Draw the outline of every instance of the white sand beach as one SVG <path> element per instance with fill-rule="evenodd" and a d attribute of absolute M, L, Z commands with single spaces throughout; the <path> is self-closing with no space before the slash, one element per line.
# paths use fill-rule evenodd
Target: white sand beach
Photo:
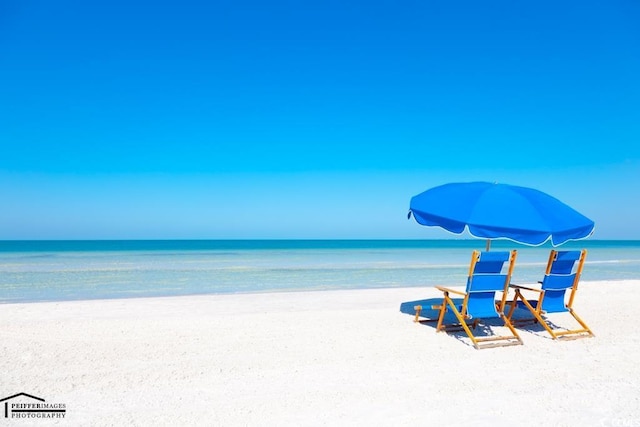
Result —
<path fill-rule="evenodd" d="M 0 305 L 1 398 L 23 392 L 66 405 L 65 420 L 11 420 L 10 425 L 120 426 L 125 425 L 279 426 L 352 425 L 382 426 L 427 425 L 493 425 L 640 426 L 640 333 L 636 327 L 640 297 L 640 281 L 582 283 L 573 306 L 595 333 L 595 338 L 555 342 L 539 327 L 520 331 L 525 345 L 476 351 L 467 340 L 434 331 L 434 326 L 414 323 L 411 316 L 400 311 L 400 304 L 441 295 L 433 287 L 417 288 L 155 298 Z"/>

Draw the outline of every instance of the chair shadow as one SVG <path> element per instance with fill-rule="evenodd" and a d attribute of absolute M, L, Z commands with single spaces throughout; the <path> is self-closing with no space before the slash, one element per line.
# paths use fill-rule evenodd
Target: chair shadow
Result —
<path fill-rule="evenodd" d="M 530 333 L 545 339 L 554 340 L 547 331 L 533 316 L 530 311 L 524 308 L 519 307 L 514 310 L 512 317 L 512 322 L 516 330 Z M 564 327 L 555 323 L 547 316 L 543 315 L 543 318 L 551 329 L 559 331 L 568 329 Z M 504 313 L 508 312 L 508 308 L 506 308 Z M 518 323 L 524 321 L 527 323 Z"/>
<path fill-rule="evenodd" d="M 404 302 L 400 304 L 400 312 L 415 317 L 415 306 L 422 306 L 420 317 L 419 324 L 430 327 L 435 330 L 437 325 L 439 311 L 431 307 L 435 305 L 438 306 L 444 303 L 443 297 L 438 297 L 426 299 Z M 493 319 L 482 319 L 474 329 L 469 325 L 476 337 L 486 337 L 498 335 L 493 328 L 504 327 L 504 324 L 500 318 Z M 451 336 L 466 345 L 473 348 L 473 344 L 465 332 L 460 328 L 461 330 L 447 331 L 447 335 Z M 458 320 L 449 308 L 445 314 L 443 325 L 450 325 L 459 324 Z M 463 298 L 451 298 L 457 307 L 461 306 L 463 302 Z M 535 326 L 540 328 L 544 332 L 546 332 L 542 326 L 536 324 Z"/>

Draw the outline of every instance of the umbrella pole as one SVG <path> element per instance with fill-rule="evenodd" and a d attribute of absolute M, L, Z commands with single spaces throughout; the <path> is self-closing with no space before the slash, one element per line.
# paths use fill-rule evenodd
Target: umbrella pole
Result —
<path fill-rule="evenodd" d="M 487 239 L 486 246 L 486 251 L 490 251 L 491 244 L 491 240 L 489 239 Z"/>

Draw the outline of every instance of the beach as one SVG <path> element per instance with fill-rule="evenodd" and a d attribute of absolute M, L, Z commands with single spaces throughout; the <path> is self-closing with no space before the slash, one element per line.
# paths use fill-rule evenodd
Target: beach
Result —
<path fill-rule="evenodd" d="M 476 351 L 462 335 L 436 333 L 433 325 L 413 323 L 413 317 L 399 309 L 404 303 L 441 296 L 434 287 L 211 295 L 1 304 L 1 398 L 22 393 L 65 405 L 64 418 L 12 420 L 12 425 L 214 425 L 229 426 L 274 425 L 490 425 L 640 425 L 640 398 L 638 394 L 640 334 L 634 326 L 640 297 L 640 280 L 617 281 L 583 281 L 573 306 L 597 336 L 573 341 L 553 341 L 539 326 L 519 330 L 525 345 Z M 551 317 L 561 327 L 568 319 Z M 30 401 L 25 395 L 10 401 Z"/>

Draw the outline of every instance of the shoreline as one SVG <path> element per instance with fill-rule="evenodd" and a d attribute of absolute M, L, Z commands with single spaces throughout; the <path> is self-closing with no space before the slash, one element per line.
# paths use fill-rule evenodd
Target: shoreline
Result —
<path fill-rule="evenodd" d="M 278 295 L 287 294 L 293 294 L 328 293 L 382 291 L 386 290 L 391 291 L 421 291 L 427 289 L 435 289 L 435 285 L 424 285 L 420 286 L 384 287 L 356 288 L 332 289 L 311 288 L 305 289 L 288 289 L 278 290 L 269 288 L 262 291 L 257 290 L 233 292 L 209 293 L 200 293 L 173 295 L 139 296 L 123 296 L 103 298 L 54 299 L 48 300 L 18 301 L 0 301 L 0 307 L 5 307 L 11 305 L 51 304 L 92 302 L 130 300 L 182 299 L 195 298 L 234 296 L 262 296 L 270 294 Z M 602 280 L 581 280 L 579 288 L 586 284 L 597 286 L 602 285 L 640 283 L 640 278 L 638 279 Z M 464 288 L 464 285 L 452 284 L 441 284 L 444 286 L 454 288 Z M 522 284 L 526 285 L 526 283 L 517 283 Z"/>
<path fill-rule="evenodd" d="M 261 251 L 250 245 L 238 250 L 219 249 L 212 251 L 190 250 L 188 244 L 169 251 L 153 245 L 149 250 L 125 252 L 120 251 L 86 250 L 72 242 L 61 242 L 75 251 L 46 252 L 36 245 L 36 252 L 0 253 L 1 287 L 0 304 L 42 301 L 54 301 L 215 294 L 314 291 L 366 288 L 373 289 L 392 287 L 416 287 L 465 283 L 471 250 L 465 246 L 475 241 L 452 241 L 457 244 L 444 251 L 440 241 L 419 241 L 426 247 L 418 249 L 374 243 L 367 249 L 349 249 L 331 240 L 334 250 L 315 243 L 309 245 L 315 249 L 297 249 L 279 241 L 286 249 Z M 607 242 L 601 249 L 589 252 L 582 277 L 583 281 L 617 279 L 640 280 L 640 245 L 623 248 Z M 540 279 L 549 256 L 547 248 L 520 248 L 512 279 L 514 283 L 535 282 Z M 98 248 L 105 249 L 102 242 L 98 242 Z"/>
<path fill-rule="evenodd" d="M 434 288 L 394 288 L 155 297 L 1 304 L 3 385 L 0 398 L 22 392 L 66 405 L 66 419 L 75 425 L 176 425 L 324 425 L 335 424 L 412 425 L 422 420 L 457 425 L 491 422 L 506 426 L 517 419 L 525 425 L 539 425 L 540 421 L 557 425 L 615 425 L 620 422 L 640 423 L 640 407 L 635 393 L 640 370 L 634 356 L 640 348 L 640 333 L 627 326 L 636 319 L 635 307 L 640 301 L 640 280 L 582 282 L 573 306 L 594 331 L 596 337 L 557 343 L 537 330 L 520 330 L 525 345 L 476 351 L 459 337 L 435 332 L 433 326 L 413 323 L 413 317 L 400 311 L 401 304 L 442 295 Z"/>

